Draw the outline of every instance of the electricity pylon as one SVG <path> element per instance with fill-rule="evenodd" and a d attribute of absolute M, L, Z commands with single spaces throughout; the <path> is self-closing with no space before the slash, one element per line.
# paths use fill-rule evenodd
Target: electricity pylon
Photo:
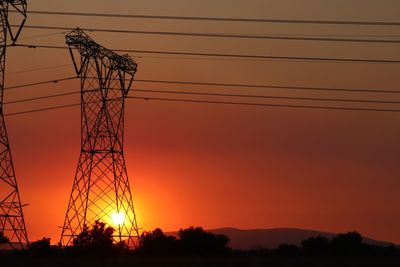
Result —
<path fill-rule="evenodd" d="M 0 56 L 0 140 L 0 230 L 8 240 L 12 248 L 17 249 L 22 249 L 26 247 L 28 243 L 28 239 L 26 229 L 19 192 L 18 188 L 8 139 L 5 125 L 3 109 L 3 103 L 6 59 L 6 50 L 9 36 L 12 45 L 15 43 L 25 23 L 27 12 L 27 4 L 25 0 L 0 0 L 1 33 L 0 36 L 1 47 Z M 23 17 L 19 27 L 15 33 L 12 30 L 9 21 L 9 10 L 11 9 Z"/>
<path fill-rule="evenodd" d="M 124 126 L 124 101 L 133 81 L 137 66 L 133 59 L 126 55 L 121 56 L 105 48 L 98 44 L 78 28 L 65 36 L 76 72 L 80 79 L 81 87 L 81 152 L 61 235 L 61 245 L 67 246 L 73 244 L 73 240 L 87 227 L 91 227 L 97 221 L 103 222 L 115 229 L 114 236 L 114 241 L 119 242 L 124 241 L 130 246 L 136 246 L 139 236 L 137 224 L 123 152 Z"/>

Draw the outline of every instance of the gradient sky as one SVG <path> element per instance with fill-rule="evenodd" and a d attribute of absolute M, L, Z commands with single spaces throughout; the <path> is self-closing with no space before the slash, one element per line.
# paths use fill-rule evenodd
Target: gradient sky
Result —
<path fill-rule="evenodd" d="M 247 229 L 255 228 L 294 227 L 336 232 L 356 230 L 370 237 L 400 243 L 400 170 L 399 113 L 384 113 L 314 110 L 127 100 L 125 143 L 127 166 L 140 228 L 149 230 L 159 227 L 167 231 L 195 225 L 211 228 L 231 226 Z M 30 204 L 24 209 L 30 240 L 51 236 L 53 242 L 58 242 L 80 150 L 80 111 L 78 107 L 60 110 L 7 117 L 6 122 L 22 201 Z M 137 78 L 232 83 L 239 83 L 396 90 L 399 86 L 399 65 L 284 61 L 272 60 L 222 60 L 131 54 L 139 64 Z M 253 18 L 396 21 L 400 18 L 400 2 L 396 0 L 318 0 L 250 0 L 189 1 L 185 0 L 153 1 L 119 0 L 72 0 L 68 1 L 36 0 L 29 3 L 29 10 L 43 10 L 132 14 L 233 17 Z M 284 56 L 304 56 L 400 59 L 399 46 L 392 44 L 335 43 L 176 37 L 90 33 L 100 43 L 108 48 L 124 49 L 256 54 Z M 44 25 L 122 29 L 258 34 L 400 35 L 400 27 L 367 27 L 194 22 L 181 23 L 150 20 L 89 18 L 30 15 L 26 25 Z M 8 50 L 6 86 L 74 76 L 74 72 L 68 52 L 64 50 L 33 49 L 12 47 Z M 135 83 L 131 95 L 141 96 L 145 93 L 134 92 L 134 88 L 195 90 L 276 95 L 361 98 L 372 99 L 374 95 L 304 92 L 285 90 L 264 90 L 207 88 Z M 78 80 L 6 91 L 6 101 L 22 98 L 80 90 Z M 20 43 L 64 45 L 64 34 L 59 31 L 25 29 L 21 36 Z M 5 113 L 79 102 L 79 95 L 5 106 Z M 14 73 L 20 71 L 57 65 L 62 67 L 34 72 Z M 267 101 L 270 103 L 309 104 L 309 102 Z M 394 95 L 381 95 L 379 99 L 394 99 Z M 60 33 L 56 35 L 28 38 L 49 33 Z"/>

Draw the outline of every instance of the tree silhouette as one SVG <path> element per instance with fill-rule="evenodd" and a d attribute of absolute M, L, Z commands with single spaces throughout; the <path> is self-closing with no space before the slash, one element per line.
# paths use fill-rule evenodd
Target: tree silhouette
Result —
<path fill-rule="evenodd" d="M 50 238 L 42 238 L 42 239 L 37 241 L 31 242 L 30 243 L 28 249 L 29 247 L 29 251 L 30 251 L 35 255 L 47 255 L 51 253 L 52 252 L 52 248 L 50 242 Z"/>
<path fill-rule="evenodd" d="M 334 237 L 331 242 L 331 247 L 333 251 L 335 254 L 344 255 L 356 255 L 361 253 L 363 249 L 364 245 L 362 241 L 363 239 L 361 235 L 357 232 L 353 231 L 354 232 L 343 233 L 345 234 L 339 234 Z"/>
<path fill-rule="evenodd" d="M 289 258 L 298 256 L 299 254 L 299 247 L 295 245 L 291 244 L 280 244 L 276 250 L 277 255 L 281 256 L 282 257 L 289 257 Z"/>
<path fill-rule="evenodd" d="M 198 255 L 213 255 L 222 254 L 230 250 L 227 246 L 229 239 L 223 235 L 219 235 L 204 231 L 201 227 L 191 227 L 186 229 L 182 229 L 178 232 L 179 240 L 172 236 L 165 235 L 162 230 L 158 228 L 150 232 L 146 232 L 141 235 L 140 249 L 143 253 L 148 254 L 166 255 L 171 254 Z"/>
<path fill-rule="evenodd" d="M 73 247 L 81 249 L 102 252 L 113 249 L 114 248 L 113 241 L 113 237 L 114 229 L 111 227 L 106 227 L 106 224 L 101 222 L 97 220 L 90 230 L 86 225 L 83 230 L 73 241 Z"/>
<path fill-rule="evenodd" d="M 1 230 L 0 233 L 0 244 L 4 244 L 9 242 L 9 240 L 4 234 Z"/>
<path fill-rule="evenodd" d="M 329 252 L 329 247 L 330 243 L 328 238 L 322 236 L 318 236 L 316 237 L 311 237 L 301 242 L 301 247 L 304 253 L 309 255 L 318 256 L 326 254 Z"/>
<path fill-rule="evenodd" d="M 152 231 L 142 233 L 140 240 L 140 250 L 146 254 L 156 254 L 161 255 L 175 253 L 177 252 L 177 241 L 175 237 L 165 235 L 163 231 L 159 228 Z"/>
<path fill-rule="evenodd" d="M 186 229 L 181 229 L 178 234 L 180 238 L 179 243 L 181 251 L 188 254 L 198 254 L 202 255 L 217 254 L 223 254 L 229 250 L 227 246 L 229 239 L 224 235 L 212 234 L 214 233 L 204 231 L 202 227 L 191 227 Z"/>

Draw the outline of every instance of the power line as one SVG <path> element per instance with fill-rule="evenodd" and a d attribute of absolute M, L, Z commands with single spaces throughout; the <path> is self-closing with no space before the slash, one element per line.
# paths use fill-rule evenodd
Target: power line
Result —
<path fill-rule="evenodd" d="M 274 104 L 266 103 L 235 102 L 225 101 L 198 100 L 190 99 L 165 98 L 157 97 L 135 97 L 131 96 L 126 98 L 130 99 L 151 100 L 161 101 L 176 102 L 198 103 L 211 104 L 216 104 L 237 105 L 248 106 L 271 107 L 293 108 L 316 109 L 336 110 L 351 111 L 357 111 L 380 112 L 393 112 L 398 113 L 400 110 L 394 109 L 379 109 L 367 108 L 345 107 L 323 106 L 301 105 Z M 72 107 L 78 106 L 82 105 L 79 102 L 74 104 L 62 105 L 38 109 L 34 109 L 16 112 L 10 113 L 5 114 L 4 116 L 13 116 L 33 113 L 54 110 Z"/>
<path fill-rule="evenodd" d="M 217 93 L 200 92 L 186 91 L 157 90 L 143 89 L 135 89 L 134 92 L 156 93 L 161 94 L 169 94 L 188 95 L 209 96 L 241 98 L 253 98 L 266 99 L 287 100 L 318 101 L 339 102 L 362 103 L 387 104 L 400 104 L 400 101 L 388 100 L 383 100 L 351 99 L 326 98 L 304 97 L 282 96 L 260 95 L 239 94 Z M 57 94 L 45 95 L 37 97 L 31 98 L 22 99 L 11 101 L 6 102 L 3 104 L 12 104 L 33 101 L 46 99 L 65 96 L 72 95 L 81 93 L 79 91 L 70 92 Z M 90 91 L 95 91 L 94 89 Z"/>
<path fill-rule="evenodd" d="M 26 102 L 40 100 L 52 98 L 65 96 L 77 94 L 82 93 L 79 91 L 75 91 L 73 92 L 61 93 L 59 94 L 47 95 L 31 98 L 29 98 L 17 100 L 5 102 L 2 104 L 13 104 Z"/>
<path fill-rule="evenodd" d="M 71 64 L 65 64 L 61 65 L 55 65 L 46 67 L 42 67 L 30 69 L 20 70 L 19 71 L 7 72 L 7 75 L 10 75 L 24 73 L 34 72 L 44 70 L 59 68 L 63 68 L 69 66 L 71 66 Z"/>
<path fill-rule="evenodd" d="M 257 103 L 239 102 L 217 101 L 204 100 L 184 99 L 170 98 L 148 97 L 127 97 L 133 99 L 139 99 L 148 101 L 149 100 L 163 101 L 182 102 L 196 103 L 213 104 L 239 105 L 249 106 L 272 107 L 293 108 L 316 109 L 338 110 L 351 111 L 359 111 L 380 112 L 394 112 L 398 113 L 400 110 L 394 109 L 382 109 L 362 108 L 344 107 L 322 106 L 300 105 L 273 104 L 263 103 Z"/>
<path fill-rule="evenodd" d="M 52 33 L 45 34 L 41 34 L 35 35 L 19 38 L 17 39 L 20 40 L 26 40 L 39 38 L 53 36 L 64 34 L 68 33 L 65 31 L 62 32 Z"/>
<path fill-rule="evenodd" d="M 80 103 L 78 103 L 74 104 L 62 105 L 58 106 L 50 107 L 38 109 L 34 109 L 23 111 L 8 113 L 4 114 L 4 116 L 12 116 L 26 114 L 40 112 L 54 110 L 66 108 L 77 106 L 80 106 Z"/>
<path fill-rule="evenodd" d="M 326 98 L 299 97 L 283 96 L 250 95 L 246 94 L 211 93 L 205 92 L 181 91 L 140 89 L 134 89 L 134 92 L 144 92 L 157 93 L 176 94 L 193 95 L 214 96 L 237 97 L 259 98 L 282 99 L 300 100 L 323 101 L 351 102 L 360 103 L 369 103 L 392 104 L 399 104 L 400 101 L 386 100 L 348 99 Z M 169 84 L 200 85 L 231 87 L 256 88 L 266 88 L 285 89 L 318 90 L 355 92 L 374 93 L 400 93 L 400 91 L 374 90 L 353 89 L 337 88 L 300 87 L 290 87 L 263 85 L 239 84 L 213 83 L 190 82 L 155 80 L 143 80 L 139 79 L 134 82 L 164 83 Z M 56 83 L 76 79 L 78 77 L 69 77 L 67 78 L 58 79 L 18 85 L 10 87 L 6 87 L 5 89 L 15 89 L 51 83 Z M 37 97 L 6 102 L 3 104 L 11 104 L 36 100 L 56 97 L 80 93 L 78 91 L 74 92 L 41 96 Z"/>
<path fill-rule="evenodd" d="M 297 24 L 315 24 L 348 25 L 378 26 L 400 26 L 400 22 L 376 21 L 356 21 L 334 20 L 300 20 L 278 19 L 247 18 L 219 17 L 211 17 L 189 16 L 173 16 L 153 15 L 125 14 L 98 13 L 78 12 L 71 12 L 49 11 L 45 11 L 35 10 L 33 11 L 28 11 L 29 14 L 52 15 L 76 16 L 97 17 L 129 18 L 144 19 L 178 20 L 208 21 L 235 22 L 244 22 L 267 23 L 274 23 Z"/>
<path fill-rule="evenodd" d="M 173 94 L 190 95 L 209 96 L 228 97 L 232 97 L 237 98 L 235 97 L 250 98 L 270 99 L 285 100 L 294 100 L 317 101 L 340 102 L 365 103 L 386 104 L 400 104 L 400 101 L 396 101 L 392 100 L 391 101 L 383 100 L 372 100 L 362 99 L 364 100 L 356 99 L 349 99 L 327 98 L 300 97 L 284 96 L 258 95 L 237 94 L 219 93 L 198 92 L 182 91 L 160 90 L 152 90 L 148 89 L 144 90 L 140 89 L 135 89 L 134 92 L 158 93 L 165 94 Z"/>
<path fill-rule="evenodd" d="M 396 94 L 400 94 L 400 90 L 392 90 L 370 89 L 342 88 L 317 87 L 297 86 L 270 85 L 262 84 L 250 84 L 244 83 L 240 84 L 234 83 L 227 83 L 207 82 L 187 81 L 169 80 L 147 79 L 134 79 L 134 82 L 145 83 L 168 84 L 183 85 L 210 86 L 236 88 L 245 88 L 268 89 L 273 89 L 294 90 L 317 91 L 349 92 L 374 93 Z M 92 77 L 86 77 L 86 79 L 90 79 Z M 133 86 L 135 87 L 135 83 Z"/>
<path fill-rule="evenodd" d="M 380 35 L 374 34 L 331 34 L 323 33 L 325 34 L 311 33 L 277 33 L 272 32 L 268 33 L 264 33 L 262 34 L 250 33 L 243 34 L 241 35 L 252 36 L 284 36 L 307 37 L 315 36 L 322 37 L 338 37 L 359 38 L 400 38 L 400 35 L 390 34 L 378 34 Z M 56 32 L 57 33 L 42 34 L 20 38 L 18 39 L 20 40 L 31 39 L 50 36 L 53 36 L 61 34 L 65 34 L 69 32 L 72 28 L 67 28 L 70 30 L 66 31 Z M 372 39 L 375 40 L 377 39 Z"/>
<path fill-rule="evenodd" d="M 161 51 L 143 50 L 121 49 L 111 49 L 112 51 L 119 52 L 133 53 L 156 54 L 170 55 L 181 56 L 191 56 L 206 57 L 229 58 L 252 59 L 267 59 L 278 60 L 301 61 L 317 61 L 340 62 L 367 63 L 377 63 L 392 64 L 396 64 L 400 63 L 400 60 L 380 59 L 367 59 L 345 58 L 338 58 L 316 57 L 305 57 L 283 56 L 256 55 L 234 54 L 210 53 L 181 52 L 175 51 Z M 33 44 L 16 44 L 15 46 L 31 48 L 58 49 L 68 49 L 68 47 L 60 46 Z"/>
<path fill-rule="evenodd" d="M 352 92 L 375 93 L 387 93 L 400 94 L 400 91 L 392 90 L 383 90 L 363 89 L 341 88 L 312 87 L 292 86 L 268 85 L 243 84 L 223 83 L 194 82 L 190 81 L 178 81 L 164 80 L 142 79 L 135 79 L 135 82 L 151 83 L 172 84 L 192 85 L 207 86 L 235 87 L 249 88 L 272 89 L 281 89 L 294 90 L 329 91 L 335 91 Z"/>
<path fill-rule="evenodd" d="M 35 86 L 40 85 L 52 83 L 56 83 L 71 80 L 78 78 L 76 77 L 68 77 L 66 78 L 57 79 L 53 80 L 50 80 L 38 82 L 26 84 L 18 85 L 7 87 L 4 88 L 4 90 L 8 90 L 20 88 Z"/>
<path fill-rule="evenodd" d="M 215 104 L 238 105 L 250 106 L 271 107 L 293 108 L 316 109 L 336 110 L 351 111 L 358 111 L 381 112 L 393 112 L 398 113 L 400 110 L 394 109 L 380 109 L 362 108 L 342 107 L 322 106 L 300 105 L 288 105 L 278 104 L 256 103 L 239 102 L 217 101 L 204 100 L 182 99 L 171 98 L 147 97 L 127 97 L 133 99 L 150 100 L 176 102 L 202 103 L 207 104 Z M 80 106 L 80 103 L 74 103 L 76 104 L 71 104 L 51 107 L 45 108 L 28 110 L 24 111 L 8 113 L 3 116 L 13 116 L 32 113 L 54 110 L 67 108 L 71 107 Z"/>
<path fill-rule="evenodd" d="M 69 92 L 56 94 L 46 95 L 30 98 L 28 98 L 4 102 L 4 104 L 13 104 L 26 102 L 40 100 L 46 99 L 59 97 L 71 95 L 79 94 L 82 92 L 80 91 L 72 91 L 74 92 Z M 87 90 L 84 92 L 89 92 L 98 91 L 102 89 L 93 89 L 91 90 Z"/>
<path fill-rule="evenodd" d="M 156 31 L 132 30 L 103 29 L 93 28 L 83 28 L 82 30 L 93 32 L 117 33 L 130 34 L 160 35 L 176 36 L 197 37 L 205 37 L 228 38 L 253 39 L 280 40 L 305 41 L 339 42 L 346 42 L 369 43 L 384 43 L 399 44 L 400 40 L 395 40 L 391 39 L 386 40 L 378 39 L 367 39 L 345 38 L 332 38 L 310 37 L 281 36 L 253 35 L 233 34 L 211 33 L 178 32 Z M 36 29 L 59 30 L 73 30 L 73 28 L 67 27 L 48 26 L 36 25 L 28 25 L 24 28 Z M 11 25 L 12 27 L 16 27 L 16 25 Z"/>
<path fill-rule="evenodd" d="M 371 100 L 348 99 L 326 98 L 297 97 L 285 96 L 276 96 L 254 95 L 233 94 L 219 93 L 190 92 L 186 91 L 152 90 L 145 90 L 135 89 L 134 92 L 140 92 L 164 94 L 164 93 L 171 94 L 189 95 L 212 96 L 226 97 L 257 98 L 287 100 L 323 101 L 345 102 L 358 103 L 392 104 L 400 104 L 400 101 Z M 3 103 L 5 104 L 12 104 L 37 100 L 40 100 L 82 93 L 79 91 L 75 91 L 73 92 L 47 95 L 31 98 L 16 100 Z M 231 103 L 243 105 L 269 106 L 308 107 L 303 105 L 289 105 L 261 103 L 237 102 L 229 102 L 225 104 L 231 104 Z M 357 110 L 376 111 L 380 110 L 387 111 L 394 111 L 390 109 L 374 109 L 366 108 L 344 107 L 335 107 L 317 106 L 326 109 L 334 109 Z M 190 99 L 189 102 L 210 103 L 223 104 L 228 101 L 222 101 L 200 100 Z M 147 99 L 160 100 L 164 99 L 168 101 L 172 101 L 172 98 L 148 97 L 138 97 L 127 97 L 130 98 Z M 56 109 L 65 107 L 69 107 L 72 105 L 62 105 L 64 106 L 39 109 L 36 111 L 42 111 Z M 20 114 L 29 113 L 31 111 L 24 111 Z M 177 99 L 173 98 L 177 101 L 182 101 L 186 99 Z"/>
<path fill-rule="evenodd" d="M 262 98 L 279 99 L 304 100 L 317 101 L 353 102 L 356 103 L 369 103 L 392 104 L 399 104 L 400 101 L 372 100 L 348 99 L 326 98 L 297 97 L 285 96 L 274 96 L 239 94 L 215 93 L 184 91 L 159 90 L 141 89 L 134 89 L 134 92 L 142 92 L 159 93 L 174 94 L 195 95 L 214 96 L 237 97 Z M 137 79 L 136 82 L 166 83 L 171 84 L 198 85 L 219 86 L 257 88 L 293 89 L 310 90 L 315 90 L 342 91 L 374 93 L 400 93 L 400 91 L 368 90 L 356 89 L 334 88 L 299 87 L 282 87 L 263 85 L 239 84 L 209 83 L 172 81 L 152 80 L 143 80 Z M 16 100 L 3 103 L 5 104 L 12 104 L 17 103 L 57 97 L 80 93 L 80 91 L 76 91 L 74 92 L 48 95 L 31 98 Z M 5 88 L 6 89 L 14 89 L 27 87 L 70 80 L 77 79 L 77 77 L 70 77 L 61 79 L 44 81 L 40 82 L 24 84 Z"/>
<path fill-rule="evenodd" d="M 25 114 L 40 112 L 54 110 L 72 107 L 79 106 L 81 106 L 81 103 L 75 103 L 73 104 L 69 104 L 56 106 L 43 108 L 38 109 L 34 109 L 16 112 L 4 114 L 4 116 L 13 116 Z M 116 98 L 107 100 L 108 101 L 113 101 L 121 99 L 119 98 Z M 91 102 L 86 102 L 89 103 L 104 102 L 102 101 L 89 101 Z"/>

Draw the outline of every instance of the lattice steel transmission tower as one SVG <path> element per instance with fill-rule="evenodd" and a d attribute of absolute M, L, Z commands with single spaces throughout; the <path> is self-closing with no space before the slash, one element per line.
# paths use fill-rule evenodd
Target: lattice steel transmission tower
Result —
<path fill-rule="evenodd" d="M 69 47 L 75 69 L 81 81 L 81 152 L 63 227 L 61 237 L 61 244 L 65 246 L 71 245 L 75 237 L 84 230 L 85 226 L 91 227 L 97 220 L 115 228 L 114 238 L 116 242 L 124 241 L 130 246 L 136 246 L 139 236 L 137 224 L 123 152 L 124 126 L 124 101 L 133 81 L 137 66 L 133 59 L 126 55 L 121 56 L 99 45 L 78 28 L 66 35 L 66 42 Z"/>
<path fill-rule="evenodd" d="M 27 4 L 25 0 L 0 0 L 1 31 L 0 38 L 1 45 L 0 58 L 0 135 L 0 230 L 7 238 L 13 249 L 25 248 L 28 243 L 28 240 L 21 202 L 17 184 L 13 163 L 11 155 L 9 141 L 7 135 L 4 118 L 3 107 L 4 86 L 7 42 L 11 40 L 11 44 L 15 43 L 21 31 L 26 19 L 27 11 Z M 19 27 L 15 33 L 13 32 L 9 22 L 9 10 L 17 11 L 21 22 Z"/>

